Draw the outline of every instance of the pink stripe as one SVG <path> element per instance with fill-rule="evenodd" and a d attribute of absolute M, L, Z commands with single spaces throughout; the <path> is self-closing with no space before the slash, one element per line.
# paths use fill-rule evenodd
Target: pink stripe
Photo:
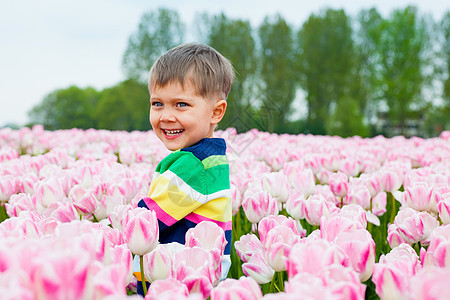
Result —
<path fill-rule="evenodd" d="M 151 210 L 155 211 L 158 220 L 164 223 L 165 225 L 170 226 L 177 222 L 179 220 L 177 220 L 166 212 L 161 208 L 158 205 L 154 200 L 149 197 L 146 197 L 142 199 L 147 206 L 149 210 Z"/>
<path fill-rule="evenodd" d="M 211 219 L 204 216 L 199 215 L 194 213 L 190 213 L 184 218 L 186 219 L 197 224 L 201 222 L 202 221 L 208 221 L 216 223 L 216 224 L 224 230 L 230 230 L 232 229 L 232 225 L 231 221 L 223 222 Z"/>

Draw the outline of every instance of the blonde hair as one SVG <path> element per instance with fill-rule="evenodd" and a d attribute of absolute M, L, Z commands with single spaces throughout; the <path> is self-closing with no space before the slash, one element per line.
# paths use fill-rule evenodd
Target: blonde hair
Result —
<path fill-rule="evenodd" d="M 151 68 L 149 78 L 149 88 L 162 87 L 169 83 L 178 82 L 184 87 L 184 83 L 188 80 L 192 83 L 198 94 L 202 97 L 212 99 L 217 98 L 226 100 L 228 96 L 234 76 L 234 71 L 230 62 L 217 51 L 211 47 L 200 43 L 187 43 L 175 47 L 169 50 L 160 57 L 158 59 Z"/>

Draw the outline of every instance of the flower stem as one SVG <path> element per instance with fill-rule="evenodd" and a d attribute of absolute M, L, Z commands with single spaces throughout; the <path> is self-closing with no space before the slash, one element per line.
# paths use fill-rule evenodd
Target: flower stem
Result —
<path fill-rule="evenodd" d="M 147 294 L 147 287 L 144 274 L 143 259 L 143 255 L 140 255 L 140 264 L 141 280 L 143 288 L 144 296 Z"/>
<path fill-rule="evenodd" d="M 99 221 L 94 214 L 92 214 L 94 221 L 95 222 L 99 222 Z"/>

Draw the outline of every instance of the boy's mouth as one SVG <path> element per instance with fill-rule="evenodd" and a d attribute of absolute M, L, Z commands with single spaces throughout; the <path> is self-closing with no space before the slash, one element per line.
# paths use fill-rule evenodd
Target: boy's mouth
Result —
<path fill-rule="evenodd" d="M 168 130 L 164 129 L 162 130 L 164 134 L 167 138 L 174 138 L 178 136 L 183 132 L 184 132 L 184 129 Z"/>

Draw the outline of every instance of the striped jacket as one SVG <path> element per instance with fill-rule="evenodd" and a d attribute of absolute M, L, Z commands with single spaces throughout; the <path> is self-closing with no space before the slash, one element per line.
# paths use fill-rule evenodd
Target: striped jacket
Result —
<path fill-rule="evenodd" d="M 160 243 L 178 242 L 184 244 L 187 230 L 194 227 L 202 221 L 212 221 L 224 230 L 227 243 L 224 253 L 224 260 L 229 262 L 231 246 L 232 213 L 229 174 L 229 167 L 226 155 L 226 142 L 221 138 L 205 138 L 192 146 L 178 150 L 170 154 L 161 161 L 156 168 L 150 187 L 149 196 L 139 201 L 138 206 L 155 211 L 158 219 L 160 233 L 159 238 Z M 226 273 L 230 265 L 225 265 Z"/>

